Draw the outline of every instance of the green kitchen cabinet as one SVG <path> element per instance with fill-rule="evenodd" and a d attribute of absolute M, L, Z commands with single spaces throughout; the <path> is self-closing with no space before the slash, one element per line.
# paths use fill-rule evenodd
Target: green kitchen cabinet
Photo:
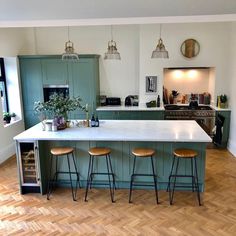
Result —
<path fill-rule="evenodd" d="M 75 97 L 79 96 L 82 100 L 81 104 L 83 105 L 88 104 L 90 113 L 94 112 L 96 108 L 99 95 L 99 55 L 80 55 L 78 62 L 70 62 L 62 61 L 60 55 L 53 55 L 47 56 L 19 56 L 20 73 L 22 86 L 23 108 L 24 112 L 25 124 L 26 129 L 31 127 L 39 122 L 39 118 L 34 113 L 33 109 L 35 101 L 43 101 L 43 86 L 52 85 L 69 85 L 69 91 L 70 97 Z M 85 119 L 85 112 L 78 110 L 70 113 L 68 118 L 81 119 Z"/>
<path fill-rule="evenodd" d="M 164 111 L 97 111 L 97 113 L 100 119 L 111 119 L 128 120 L 163 120 L 164 118 Z"/>
<path fill-rule="evenodd" d="M 21 84 L 22 94 L 23 104 L 23 108 L 25 123 L 25 127 L 26 129 L 38 123 L 39 121 L 38 117 L 35 114 L 33 109 L 34 107 L 34 102 L 37 101 L 42 101 L 43 99 L 43 90 L 42 75 L 41 60 L 39 59 L 35 59 L 33 60 L 29 58 L 20 58 L 19 61 L 20 70 Z"/>
<path fill-rule="evenodd" d="M 94 113 L 97 106 L 98 99 L 100 90 L 99 87 L 99 66 L 98 57 L 93 57 L 95 58 L 82 58 L 77 62 L 68 64 L 69 74 L 70 84 L 69 82 L 70 95 L 75 97 L 79 96 L 82 100 L 81 104 L 84 105 L 88 104 L 89 108 L 89 112 L 90 114 Z M 84 119 L 85 117 L 85 112 L 83 111 L 77 111 L 79 110 L 72 112 L 71 117 L 71 118 L 80 119 Z"/>
<path fill-rule="evenodd" d="M 229 137 L 230 125 L 230 121 L 231 111 L 224 111 L 220 110 L 222 111 L 216 111 L 216 117 L 219 114 L 223 116 L 225 118 L 223 128 L 222 140 L 221 145 L 219 145 L 220 147 L 225 148 L 227 147 L 227 145 Z"/>
<path fill-rule="evenodd" d="M 68 63 L 64 61 L 61 60 L 61 58 L 50 58 L 46 59 L 41 59 L 42 67 L 43 84 L 46 85 L 67 85 L 69 84 L 68 71 Z"/>

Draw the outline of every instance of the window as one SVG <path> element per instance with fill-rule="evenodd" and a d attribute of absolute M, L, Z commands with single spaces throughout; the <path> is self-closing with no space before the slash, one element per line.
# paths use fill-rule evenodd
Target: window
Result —
<path fill-rule="evenodd" d="M 0 97 L 1 99 L 3 112 L 9 112 L 8 99 L 7 95 L 6 82 L 5 70 L 4 63 L 4 59 L 2 58 L 0 58 Z"/>

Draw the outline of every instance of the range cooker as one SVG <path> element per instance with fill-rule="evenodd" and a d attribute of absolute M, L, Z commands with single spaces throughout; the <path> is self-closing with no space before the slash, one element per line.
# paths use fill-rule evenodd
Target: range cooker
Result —
<path fill-rule="evenodd" d="M 213 133 L 212 131 L 215 125 L 215 111 L 209 106 L 201 105 L 192 107 L 185 105 L 165 105 L 164 119 L 169 120 L 196 120 L 198 124 L 202 127 L 209 136 L 213 137 Z"/>

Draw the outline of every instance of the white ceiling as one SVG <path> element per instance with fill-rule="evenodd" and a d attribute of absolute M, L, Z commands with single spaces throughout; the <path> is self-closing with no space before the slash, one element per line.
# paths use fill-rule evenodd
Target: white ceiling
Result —
<path fill-rule="evenodd" d="M 111 24 L 146 23 L 164 22 L 213 21 L 236 21 L 236 0 L 39 0 L 0 0 L 0 26 L 4 27 L 27 26 L 65 25 Z"/>

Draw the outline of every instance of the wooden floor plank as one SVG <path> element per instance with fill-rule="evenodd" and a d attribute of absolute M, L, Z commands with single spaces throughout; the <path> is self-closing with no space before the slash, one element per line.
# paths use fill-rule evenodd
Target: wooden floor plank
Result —
<path fill-rule="evenodd" d="M 199 207 L 197 202 L 196 195 L 190 192 L 176 192 L 174 206 L 169 206 L 168 195 L 165 191 L 160 191 L 160 205 L 155 205 L 154 191 L 136 190 L 133 196 L 133 204 L 128 204 L 128 190 L 117 190 L 115 195 L 116 199 L 116 203 L 110 203 L 109 190 L 99 189 L 92 189 L 89 195 L 89 201 L 84 203 L 84 189 L 78 190 L 78 202 L 72 201 L 70 189 L 59 188 L 53 193 L 50 201 L 46 201 L 46 197 L 39 194 L 32 194 L 20 195 L 18 185 L 16 162 L 15 157 L 0 166 L 0 235 L 15 235 L 19 236 L 24 235 L 86 235 L 155 235 L 168 236 L 191 235 L 228 236 L 235 235 L 236 229 L 236 159 L 227 150 L 208 149 L 207 154 L 206 188 L 204 194 L 202 194 L 204 205 Z"/>

